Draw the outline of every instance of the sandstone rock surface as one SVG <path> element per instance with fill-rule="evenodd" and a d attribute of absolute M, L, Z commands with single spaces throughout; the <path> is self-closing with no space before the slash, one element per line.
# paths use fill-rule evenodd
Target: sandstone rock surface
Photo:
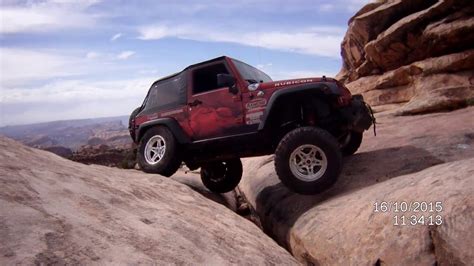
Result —
<path fill-rule="evenodd" d="M 416 114 L 444 110 L 451 110 L 472 104 L 474 97 L 474 33 L 474 6 L 470 0 L 439 0 L 435 1 L 401 0 L 388 0 L 369 4 L 360 10 L 349 22 L 349 27 L 340 48 L 343 61 L 343 67 L 337 76 L 354 93 L 362 93 L 369 104 L 376 106 L 388 105 L 397 108 L 397 114 L 404 115 Z"/>
<path fill-rule="evenodd" d="M 129 170 L 123 170 L 94 165 L 85 165 L 67 160 L 48 152 L 26 147 L 12 140 L 0 137 L 0 265 L 27 264 L 83 264 L 90 265 L 144 264 L 219 265 L 234 264 L 255 265 L 272 264 L 293 265 L 297 263 L 287 252 L 262 232 L 258 227 L 219 204 L 207 199 L 187 186 L 170 179 Z"/>
<path fill-rule="evenodd" d="M 453 112 L 403 117 L 392 116 L 385 113 L 378 114 L 379 123 L 376 138 L 369 131 L 364 134 L 364 140 L 358 153 L 345 159 L 343 172 L 334 187 L 319 195 L 305 196 L 292 193 L 280 183 L 275 173 L 272 156 L 246 159 L 244 163 L 244 177 L 239 186 L 259 217 L 265 231 L 280 243 L 288 248 L 299 261 L 316 265 L 433 265 L 437 262 L 441 265 L 470 265 L 474 259 L 474 130 L 474 106 Z M 397 213 L 393 211 L 374 213 L 374 203 L 384 201 L 389 202 L 442 202 L 443 212 L 412 212 Z M 440 215 L 444 222 L 440 225 L 394 226 L 394 215 L 409 217 L 413 215 L 421 216 Z"/>

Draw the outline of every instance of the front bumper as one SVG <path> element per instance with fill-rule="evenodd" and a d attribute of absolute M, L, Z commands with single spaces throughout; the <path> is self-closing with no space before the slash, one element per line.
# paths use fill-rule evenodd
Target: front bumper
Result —
<path fill-rule="evenodd" d="M 371 125 L 375 124 L 375 118 L 372 111 L 370 106 L 364 102 L 362 95 L 354 95 L 350 105 L 342 109 L 342 114 L 344 118 L 348 121 L 348 125 L 352 131 L 362 132 L 369 129 Z"/>

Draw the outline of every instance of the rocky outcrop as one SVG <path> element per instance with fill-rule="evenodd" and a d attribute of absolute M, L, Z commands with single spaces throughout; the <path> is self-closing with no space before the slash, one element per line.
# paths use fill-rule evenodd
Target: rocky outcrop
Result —
<path fill-rule="evenodd" d="M 376 106 L 390 105 L 389 108 L 398 107 L 397 113 L 403 115 L 454 109 L 472 104 L 474 97 L 474 52 L 472 44 L 474 40 L 474 5 L 468 0 L 440 0 L 436 1 L 406 0 L 389 0 L 370 4 L 363 8 L 349 21 L 349 27 L 341 46 L 341 52 L 343 59 L 343 67 L 337 77 L 354 93 L 362 93 L 369 104 Z"/>
<path fill-rule="evenodd" d="M 318 265 L 375 265 L 379 263 L 389 265 L 434 265 L 438 262 L 454 265 L 467 265 L 474 260 L 474 233 L 472 233 L 472 222 L 474 218 L 474 197 L 471 180 L 474 169 L 474 158 L 435 166 L 414 174 L 406 175 L 348 193 L 319 196 L 311 199 L 289 193 L 283 193 L 281 187 L 273 186 L 263 192 L 257 202 L 280 200 L 273 206 L 266 205 L 266 211 L 270 210 L 270 216 L 264 217 L 274 219 L 273 224 L 291 223 L 282 228 L 292 226 L 286 236 L 286 241 L 294 256 L 303 262 Z M 393 202 L 409 204 L 424 202 L 430 206 L 439 202 L 441 211 L 426 212 L 410 211 L 396 213 L 392 204 L 392 211 L 375 211 L 375 204 L 383 204 Z M 279 215 L 291 211 L 294 220 L 287 220 Z M 266 212 L 260 209 L 260 213 Z"/>
<path fill-rule="evenodd" d="M 1 137 L 0 145 L 0 265 L 51 265 L 74 265 L 78 264 L 95 265 L 112 264 L 164 264 L 199 265 L 256 264 L 293 265 L 298 264 L 287 252 L 268 237 L 256 226 L 225 207 L 207 199 L 187 186 L 166 178 L 130 170 L 123 170 L 99 166 L 90 166 L 77 163 L 61 158 L 51 153 L 26 147 L 14 141 Z"/>
<path fill-rule="evenodd" d="M 359 153 L 344 159 L 343 172 L 334 186 L 322 194 L 311 196 L 294 194 L 280 183 L 275 173 L 273 156 L 246 159 L 244 163 L 244 176 L 239 186 L 257 215 L 265 231 L 282 245 L 287 247 L 300 262 L 316 265 L 436 265 L 470 265 L 474 259 L 474 230 L 472 222 L 474 218 L 474 187 L 472 181 L 474 173 L 474 106 L 449 113 L 402 117 L 378 115 L 379 124 L 376 138 L 367 131 Z M 374 203 L 389 202 L 441 202 L 443 210 L 439 212 L 394 211 L 374 211 Z M 412 214 L 418 219 L 431 219 L 439 215 L 443 222 L 439 225 L 430 225 L 424 220 L 425 225 L 403 225 L 394 226 L 395 219 L 412 219 Z"/>
<path fill-rule="evenodd" d="M 68 158 L 74 161 L 86 164 L 95 164 L 126 169 L 132 169 L 136 164 L 136 148 L 132 145 L 128 145 L 128 147 L 121 148 L 117 147 L 113 147 L 105 144 L 99 145 L 85 145 L 80 148 L 76 151 Z"/>

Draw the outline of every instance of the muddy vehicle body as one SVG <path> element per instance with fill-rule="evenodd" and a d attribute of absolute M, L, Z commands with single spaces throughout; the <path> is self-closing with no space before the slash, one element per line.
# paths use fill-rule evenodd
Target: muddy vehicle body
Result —
<path fill-rule="evenodd" d="M 350 155 L 356 151 L 362 140 L 362 133 L 373 124 L 373 116 L 360 95 L 353 96 L 342 84 L 333 79 L 324 77 L 274 81 L 262 71 L 240 61 L 227 57 L 221 57 L 190 66 L 178 73 L 159 80 L 153 83 L 141 107 L 135 109 L 130 117 L 129 129 L 131 137 L 138 146 L 137 158 L 142 171 L 169 176 L 174 174 L 183 161 L 191 170 L 201 168 L 201 178 L 205 186 L 212 191 L 223 193 L 231 190 L 239 183 L 242 173 L 241 157 L 247 157 L 274 154 L 276 172 L 283 183 L 295 192 L 309 194 L 321 192 L 334 183 L 342 168 L 342 155 Z"/>

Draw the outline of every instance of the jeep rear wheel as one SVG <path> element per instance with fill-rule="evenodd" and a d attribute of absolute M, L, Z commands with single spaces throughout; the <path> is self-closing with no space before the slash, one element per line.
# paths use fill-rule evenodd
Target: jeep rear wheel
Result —
<path fill-rule="evenodd" d="M 138 151 L 138 162 L 141 169 L 146 172 L 159 174 L 168 177 L 174 174 L 180 166 L 181 162 L 178 146 L 178 144 L 170 130 L 162 126 L 149 129 L 140 140 Z"/>
<path fill-rule="evenodd" d="M 359 132 L 351 131 L 346 136 L 341 144 L 341 150 L 343 155 L 345 156 L 349 156 L 353 154 L 357 151 L 361 144 L 363 136 L 363 132 Z"/>
<path fill-rule="evenodd" d="M 319 193 L 329 188 L 336 180 L 342 168 L 342 157 L 337 140 L 329 133 L 325 130 L 313 127 L 301 127 L 286 134 L 280 142 L 275 153 L 275 168 L 281 182 L 286 186 L 295 192 L 302 194 L 312 194 Z"/>
<path fill-rule="evenodd" d="M 210 191 L 218 193 L 225 193 L 230 191 L 234 189 L 239 183 L 241 179 L 242 175 L 242 164 L 239 158 L 221 162 L 212 162 L 205 164 L 201 167 L 201 178 L 203 183 Z"/>

